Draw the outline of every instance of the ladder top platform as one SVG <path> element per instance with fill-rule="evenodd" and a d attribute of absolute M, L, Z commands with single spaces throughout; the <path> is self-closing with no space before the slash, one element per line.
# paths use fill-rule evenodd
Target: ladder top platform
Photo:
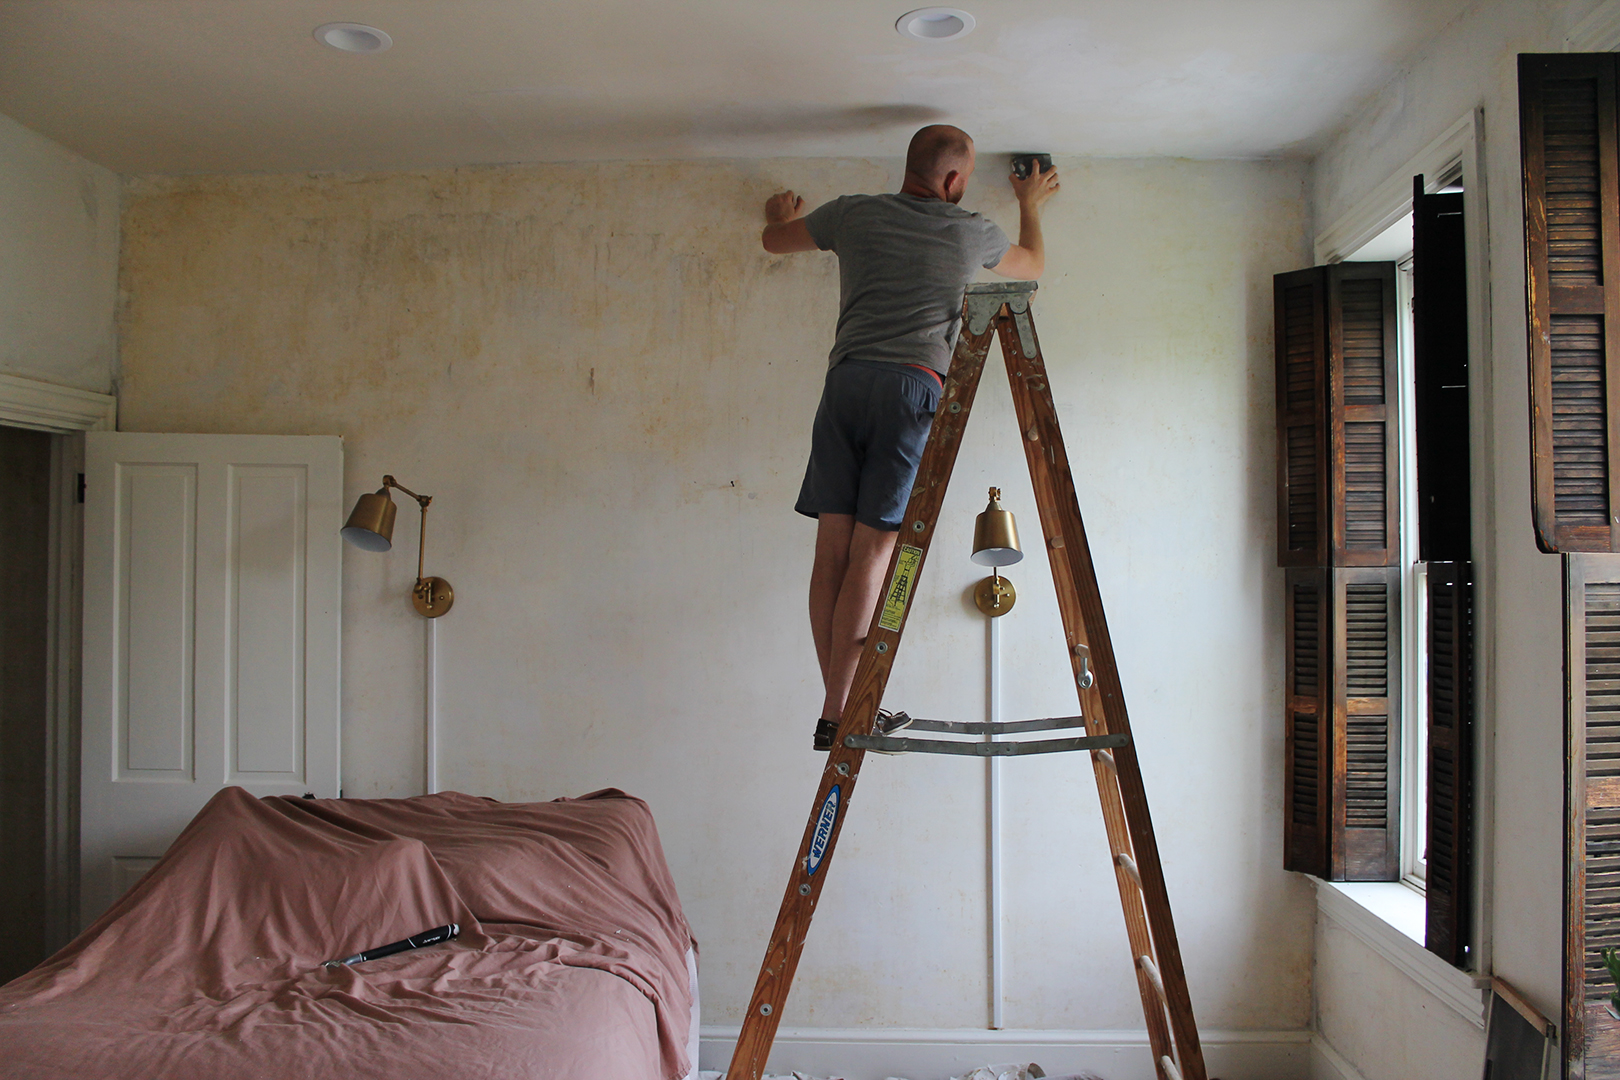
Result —
<path fill-rule="evenodd" d="M 1001 281 L 969 284 L 966 289 L 967 296 L 989 296 L 1000 295 L 1004 297 L 1026 296 L 1036 291 L 1039 284 L 1033 280 L 1009 280 Z"/>

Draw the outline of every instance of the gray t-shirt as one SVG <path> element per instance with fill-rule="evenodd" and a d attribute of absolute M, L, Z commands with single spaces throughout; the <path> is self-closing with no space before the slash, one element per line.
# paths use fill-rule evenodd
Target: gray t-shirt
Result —
<path fill-rule="evenodd" d="M 835 345 L 829 357 L 833 366 L 846 357 L 926 365 L 942 375 L 948 371 L 958 332 L 965 289 L 981 268 L 997 265 L 1011 245 L 1005 233 L 991 221 L 949 202 L 900 194 L 842 196 L 814 210 L 804 219 L 810 235 L 820 249 L 836 251 L 840 263 L 841 300 Z"/>

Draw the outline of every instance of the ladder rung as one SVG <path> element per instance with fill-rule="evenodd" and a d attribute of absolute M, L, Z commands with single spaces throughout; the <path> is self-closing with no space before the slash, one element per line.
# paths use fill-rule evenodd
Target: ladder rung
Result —
<path fill-rule="evenodd" d="M 1018 721 L 993 723 L 981 722 L 955 722 L 915 718 L 908 727 L 908 730 L 965 734 L 1009 734 L 1036 731 L 1079 728 L 1084 726 L 1084 718 L 1080 716 L 1067 716 Z"/>
<path fill-rule="evenodd" d="M 1033 740 L 1002 742 L 973 742 L 900 738 L 872 735 L 849 735 L 843 741 L 848 748 L 894 753 L 929 753 L 987 757 L 1014 756 L 1086 750 L 1126 745 L 1127 736 L 1119 734 L 1075 738 Z"/>
<path fill-rule="evenodd" d="M 1160 1064 L 1168 1080 L 1183 1080 L 1182 1074 L 1171 1057 L 1167 1055 L 1163 1055 L 1160 1060 Z"/>
<path fill-rule="evenodd" d="M 1165 988 L 1158 967 L 1151 957 L 1144 954 L 1138 958 L 1138 964 L 1147 975 L 1150 982 L 1156 991 L 1160 999 L 1168 1004 Z"/>
<path fill-rule="evenodd" d="M 1122 852 L 1115 857 L 1116 863 L 1121 867 L 1140 891 L 1142 885 L 1141 878 L 1137 865 L 1131 855 Z"/>

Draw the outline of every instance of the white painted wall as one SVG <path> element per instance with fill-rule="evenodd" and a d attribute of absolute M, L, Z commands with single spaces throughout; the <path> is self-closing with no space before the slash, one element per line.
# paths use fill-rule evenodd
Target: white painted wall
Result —
<path fill-rule="evenodd" d="M 115 325 L 119 246 L 119 180 L 114 174 L 0 114 L 0 372 L 103 393 L 112 389 L 117 353 Z"/>
<path fill-rule="evenodd" d="M 1566 34 L 1597 5 L 1583 0 L 1480 0 L 1413 60 L 1319 156 L 1313 170 L 1315 221 L 1327 227 L 1462 115 L 1483 107 L 1490 246 L 1491 351 L 1475 364 L 1476 377 L 1486 381 L 1486 475 L 1476 477 L 1476 555 L 1479 602 L 1494 631 L 1478 645 L 1481 671 L 1496 708 L 1480 718 L 1485 735 L 1495 741 L 1493 860 L 1486 867 L 1491 879 L 1493 970 L 1516 986 L 1547 1016 L 1560 1017 L 1562 929 L 1563 692 L 1560 564 L 1557 557 L 1537 553 L 1530 521 L 1527 369 L 1516 54 L 1563 51 Z M 1318 930 L 1316 1009 L 1322 1032 L 1369 1080 L 1479 1075 L 1484 1033 L 1457 1029 L 1457 1016 L 1441 1008 L 1389 1006 L 1412 999 L 1407 978 L 1354 939 Z"/>
<path fill-rule="evenodd" d="M 1315 1011 L 1330 1043 L 1366 1080 L 1397 1077 L 1409 1080 L 1480 1080 L 1483 1061 L 1482 1031 L 1331 918 L 1319 918 L 1315 941 Z"/>
<path fill-rule="evenodd" d="M 452 581 L 458 599 L 439 629 L 443 785 L 504 799 L 552 798 L 615 784 L 650 800 L 702 950 L 706 1022 L 739 1020 L 822 766 L 808 746 L 820 692 L 804 607 L 814 525 L 792 512 L 837 307 L 833 255 L 766 256 L 756 240 L 764 196 L 789 184 L 815 202 L 845 191 L 893 189 L 897 162 L 805 159 L 752 162 L 557 165 L 355 175 L 140 179 L 125 190 L 122 420 L 128 430 L 341 434 L 350 500 L 389 473 L 433 497 L 427 569 Z M 1281 572 L 1274 567 L 1272 274 L 1309 263 L 1303 164 L 1070 160 L 1048 216 L 1049 271 L 1035 304 L 1122 664 L 1199 1019 L 1208 1028 L 1301 1030 L 1309 1023 L 1312 890 L 1282 869 Z M 987 1015 L 983 764 L 924 757 L 871 758 L 784 1021 L 787 1026 L 985 1027 Z M 1142 1022 L 1089 766 L 1064 758 L 1007 765 L 1008 1024 L 1029 1029 L 1138 1029 Z M 919 715 L 979 717 L 984 710 L 986 626 L 967 595 L 982 571 L 968 562 L 972 521 L 993 482 L 1033 535 L 1037 523 L 1002 373 L 988 372 L 889 697 Z M 405 502 L 391 555 L 346 551 L 344 788 L 351 797 L 418 792 L 422 627 L 406 597 L 415 566 L 414 509 Z M 1068 713 L 1075 706 L 1045 564 L 1038 554 L 1011 571 L 1022 599 L 1004 624 L 1008 716 Z M 1017 219 L 997 163 L 984 163 L 966 202 L 1011 226 Z"/>

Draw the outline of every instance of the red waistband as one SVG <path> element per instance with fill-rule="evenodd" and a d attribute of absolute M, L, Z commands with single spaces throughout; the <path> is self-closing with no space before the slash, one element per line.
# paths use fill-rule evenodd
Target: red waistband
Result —
<path fill-rule="evenodd" d="M 917 364 L 906 364 L 905 366 L 911 367 L 925 372 L 934 378 L 934 380 L 938 383 L 940 388 L 943 389 L 943 379 L 937 371 L 925 365 Z"/>

